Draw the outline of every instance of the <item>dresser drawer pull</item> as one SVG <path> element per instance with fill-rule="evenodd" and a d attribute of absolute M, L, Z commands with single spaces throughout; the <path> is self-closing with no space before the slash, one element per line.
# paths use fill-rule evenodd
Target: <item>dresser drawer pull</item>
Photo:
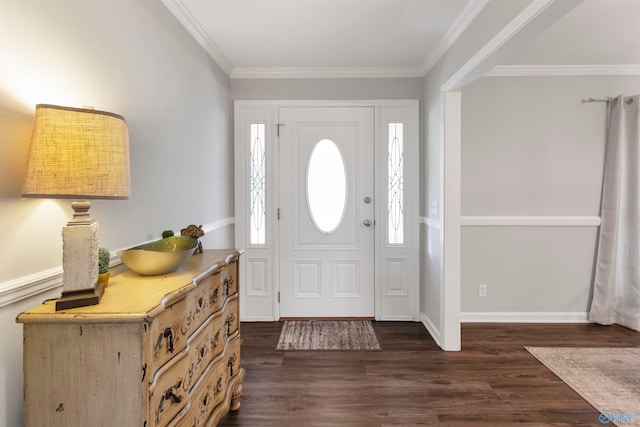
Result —
<path fill-rule="evenodd" d="M 231 278 L 225 278 L 224 283 L 225 292 L 226 296 L 229 296 L 229 292 L 230 288 L 233 283 L 233 279 Z"/>
<path fill-rule="evenodd" d="M 171 405 L 179 404 L 182 402 L 183 396 L 176 394 L 174 390 L 179 389 L 182 383 L 182 380 L 180 380 L 173 386 L 168 388 L 165 392 L 161 399 L 156 412 L 156 423 L 158 423 L 160 416 L 164 410 L 164 405 L 165 401 L 169 401 Z"/>
<path fill-rule="evenodd" d="M 210 401 L 209 395 L 208 393 L 204 395 L 204 396 L 201 403 L 201 413 L 206 413 L 206 409 Z"/>
<path fill-rule="evenodd" d="M 229 359 L 227 364 L 229 369 L 229 376 L 232 377 L 234 376 L 234 365 L 237 359 L 237 355 L 235 354 L 233 354 Z"/>
<path fill-rule="evenodd" d="M 160 350 L 164 348 L 163 339 L 167 341 L 167 351 L 172 354 L 174 350 L 174 343 L 175 331 L 170 327 L 166 327 L 163 332 L 159 334 L 158 338 L 154 347 L 154 357 L 157 358 Z"/>
<path fill-rule="evenodd" d="M 165 393 L 164 399 L 169 400 L 170 400 L 172 404 L 177 404 L 181 403 L 182 399 L 182 396 L 175 394 L 173 388 L 169 388 Z M 181 382 L 180 382 L 175 386 L 180 387 L 179 386 Z"/>
<path fill-rule="evenodd" d="M 167 340 L 167 349 L 169 353 L 173 353 L 174 349 L 174 332 L 172 328 L 167 327 L 164 331 L 163 335 Z"/>
<path fill-rule="evenodd" d="M 231 326 L 233 323 L 235 319 L 235 318 L 234 314 L 229 314 L 226 318 L 225 322 L 227 329 L 227 336 L 230 336 L 234 331 L 231 330 Z"/>

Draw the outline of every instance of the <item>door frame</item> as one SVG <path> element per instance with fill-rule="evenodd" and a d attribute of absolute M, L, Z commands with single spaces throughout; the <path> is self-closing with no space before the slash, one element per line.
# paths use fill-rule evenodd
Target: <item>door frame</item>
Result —
<path fill-rule="evenodd" d="M 235 243 L 237 248 L 245 249 L 239 272 L 242 276 L 241 321 L 272 321 L 280 319 L 279 295 L 279 222 L 277 217 L 279 171 L 278 146 L 278 112 L 281 107 L 374 107 L 374 180 L 375 184 L 374 201 L 382 201 L 375 204 L 374 295 L 375 320 L 419 321 L 419 155 L 419 100 L 244 100 L 234 102 L 235 178 Z M 404 139 L 404 210 L 405 243 L 401 245 L 388 245 L 386 239 L 386 213 L 387 187 L 387 142 L 384 137 L 388 123 L 402 122 L 406 128 Z M 265 245 L 252 245 L 249 241 L 249 136 L 248 131 L 250 123 L 261 123 L 265 124 L 266 168 L 266 206 L 265 217 L 267 228 Z"/>

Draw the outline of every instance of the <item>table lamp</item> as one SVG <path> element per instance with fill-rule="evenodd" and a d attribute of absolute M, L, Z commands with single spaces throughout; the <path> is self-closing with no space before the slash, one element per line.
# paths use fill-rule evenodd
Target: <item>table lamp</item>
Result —
<path fill-rule="evenodd" d="M 62 230 L 63 246 L 63 286 L 62 295 L 56 302 L 56 310 L 61 310 L 98 304 L 104 291 L 103 285 L 97 282 L 98 272 L 98 224 L 89 216 L 90 202 L 86 199 L 128 199 L 130 191 L 130 174 L 128 129 L 125 119 L 117 114 L 85 108 L 74 108 L 43 104 L 37 104 L 27 164 L 27 171 L 22 194 L 26 198 L 54 198 L 75 199 L 71 205 L 74 211 L 73 217 Z"/>

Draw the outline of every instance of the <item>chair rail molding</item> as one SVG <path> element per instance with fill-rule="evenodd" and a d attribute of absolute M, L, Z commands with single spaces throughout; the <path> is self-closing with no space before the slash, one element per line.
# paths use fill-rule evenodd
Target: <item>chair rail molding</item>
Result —
<path fill-rule="evenodd" d="M 532 227 L 596 227 L 600 226 L 601 218 L 597 216 L 462 216 L 460 220 L 461 226 L 466 227 L 474 226 L 477 227 L 509 227 L 513 226 Z"/>
<path fill-rule="evenodd" d="M 431 228 L 440 229 L 441 227 L 441 222 L 439 218 L 435 218 L 425 217 L 423 216 L 419 218 L 419 223 Z"/>
<path fill-rule="evenodd" d="M 56 288 L 62 285 L 63 270 L 60 266 L 4 282 L 0 284 L 0 307 L 2 307 L 30 297 Z"/>
<path fill-rule="evenodd" d="M 61 266 L 59 266 L 0 283 L 0 307 L 2 307 L 56 288 L 62 286 L 63 270 Z M 203 230 L 205 234 L 214 232 L 235 224 L 235 217 L 229 217 L 206 224 L 202 226 Z M 112 268 L 123 263 L 118 256 L 114 256 L 114 254 L 119 254 L 124 250 L 134 246 L 151 242 L 152 240 L 130 245 L 124 248 L 113 251 L 110 264 Z"/>

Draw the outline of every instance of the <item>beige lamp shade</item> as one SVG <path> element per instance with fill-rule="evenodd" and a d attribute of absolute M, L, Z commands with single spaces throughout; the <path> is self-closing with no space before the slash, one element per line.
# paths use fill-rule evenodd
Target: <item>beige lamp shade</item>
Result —
<path fill-rule="evenodd" d="M 128 130 L 125 118 L 116 114 L 102 111 L 38 104 L 36 108 L 31 144 L 29 151 L 26 177 L 23 188 L 22 197 L 93 199 L 127 199 L 130 193 L 130 168 Z"/>

